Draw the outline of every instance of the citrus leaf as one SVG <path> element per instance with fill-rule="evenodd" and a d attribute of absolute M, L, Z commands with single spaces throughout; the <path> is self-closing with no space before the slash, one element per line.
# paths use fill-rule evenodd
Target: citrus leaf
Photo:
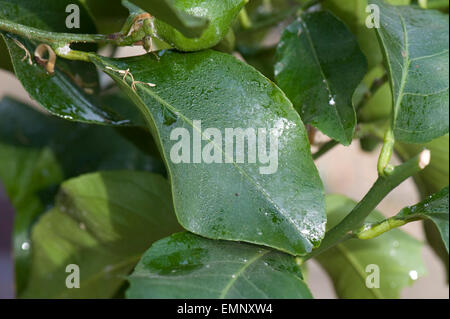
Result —
<path fill-rule="evenodd" d="M 38 217 L 53 205 L 53 199 L 59 185 L 63 180 L 77 175 L 96 170 L 127 169 L 138 169 L 164 173 L 164 167 L 157 157 L 152 157 L 143 153 L 126 140 L 112 128 L 92 126 L 65 121 L 42 113 L 28 106 L 9 98 L 4 98 L 0 103 L 0 181 L 3 185 L 15 209 L 15 219 L 13 233 L 13 246 L 16 280 L 16 293 L 20 295 L 26 285 L 28 276 L 30 257 L 33 247 L 29 237 L 30 227 Z"/>
<path fill-rule="evenodd" d="M 343 23 L 328 12 L 315 12 L 304 14 L 285 29 L 277 50 L 277 62 L 275 68 L 275 80 L 291 100 L 305 123 L 309 123 L 318 128 L 325 134 L 345 145 L 349 145 L 353 139 L 356 123 L 356 116 L 352 101 L 354 91 L 363 78 L 367 70 L 367 62 L 359 48 L 355 38 Z"/>
<path fill-rule="evenodd" d="M 448 65 L 449 57 L 448 52 L 449 42 L 448 15 L 432 10 L 423 10 L 413 6 L 391 6 L 379 0 L 369 0 L 370 3 L 380 7 L 380 28 L 376 29 L 380 45 L 383 51 L 393 93 L 393 127 L 396 140 L 411 143 L 421 143 L 430 141 L 449 132 L 449 72 Z"/>
<path fill-rule="evenodd" d="M 204 17 L 195 15 L 196 12 L 189 12 L 192 10 L 183 10 L 183 5 L 189 7 L 189 3 L 185 1 L 163 0 L 156 1 L 154 0 L 130 0 L 128 1 L 138 6 L 143 10 L 148 12 L 153 16 L 176 29 L 185 36 L 189 38 L 200 37 L 207 27 L 209 23 L 209 19 Z M 191 5 L 191 8 L 198 7 L 194 5 Z"/>
<path fill-rule="evenodd" d="M 407 222 L 419 219 L 430 219 L 436 226 L 438 228 L 448 253 L 449 241 L 449 190 L 448 185 L 439 192 L 432 195 L 423 201 L 413 206 L 404 208 L 401 212 L 394 217 L 395 219 L 402 220 Z"/>
<path fill-rule="evenodd" d="M 73 61 L 57 58 L 53 75 L 48 74 L 45 68 L 31 58 L 24 59 L 26 54 L 24 47 L 32 57 L 35 49 L 39 42 L 26 40 L 18 36 L 2 32 L 2 36 L 5 41 L 9 51 L 16 76 L 30 96 L 52 114 L 70 120 L 90 123 L 118 125 L 130 124 L 128 120 L 112 109 L 103 106 L 96 95 L 99 91 L 98 72 L 92 64 L 80 61 Z M 0 19 L 5 19 L 12 22 L 48 31 L 74 33 L 95 33 L 96 29 L 94 23 L 85 8 L 77 1 L 68 0 L 58 1 L 47 0 L 38 2 L 33 0 L 0 0 Z M 80 28 L 67 29 L 65 20 L 68 15 L 65 11 L 68 4 L 75 4 L 79 6 L 80 12 Z M 88 51 L 96 51 L 96 45 L 85 44 L 72 47 Z"/>
<path fill-rule="evenodd" d="M 213 47 L 217 44 L 227 35 L 232 23 L 239 12 L 246 2 L 246 0 L 211 0 L 207 1 L 199 0 L 170 0 L 160 1 L 132 0 L 130 1 L 138 5 L 144 10 L 155 16 L 153 23 L 155 37 L 169 44 L 175 48 L 182 51 L 196 51 Z M 158 18 L 158 16 L 168 16 L 161 11 L 176 13 L 180 13 L 184 18 L 188 17 L 191 19 L 202 22 L 200 30 L 204 27 L 204 21 L 209 22 L 201 34 L 194 37 L 190 33 L 190 38 L 184 33 L 190 29 L 179 25 L 174 28 L 174 19 L 170 18 L 165 21 Z M 170 19 L 172 24 L 167 23 Z"/>
<path fill-rule="evenodd" d="M 105 298 L 112 297 L 124 282 L 126 275 L 130 272 L 151 243 L 180 229 L 173 212 L 169 185 L 163 177 L 151 173 L 130 171 L 115 171 L 89 174 L 64 182 L 59 193 L 57 206 L 42 216 L 38 223 L 33 227 L 32 236 L 33 247 L 32 264 L 29 283 L 22 297 L 27 298 Z M 66 285 L 66 267 L 70 264 L 78 265 L 80 272 L 80 283 L 78 289 L 69 289 Z"/>
<path fill-rule="evenodd" d="M 163 298 L 194 299 L 203 298 L 264 299 L 291 298 L 308 299 L 312 297 L 310 292 L 303 280 L 302 273 L 293 256 L 247 244 L 210 240 L 188 233 L 178 233 L 155 243 L 144 255 L 129 278 L 130 286 L 126 294 L 128 298 Z"/>
<path fill-rule="evenodd" d="M 154 57 L 144 56 L 122 59 L 108 59 L 92 55 L 91 59 L 104 71 L 109 74 L 130 97 L 146 117 L 153 135 L 157 138 L 169 172 L 177 217 L 184 228 L 192 232 L 209 238 L 242 241 L 270 246 L 294 254 L 305 254 L 320 243 L 324 233 L 325 222 L 324 201 L 322 185 L 312 159 L 304 126 L 291 104 L 282 91 L 252 68 L 229 55 L 213 51 L 205 51 L 187 54 L 168 52 L 157 61 Z M 237 151 L 224 158 L 223 148 L 226 128 L 249 128 L 271 130 L 271 136 L 278 139 L 278 169 L 261 173 L 262 164 L 257 161 L 249 161 L 247 146 L 244 152 L 244 161 L 236 160 Z M 194 130 L 194 121 L 200 121 L 203 128 L 218 128 L 221 137 L 210 137 L 198 142 L 202 149 L 208 144 L 213 152 L 222 159 L 206 164 L 202 159 L 191 159 L 175 164 L 171 159 L 171 151 L 177 142 L 170 139 L 173 129 L 184 128 L 191 137 L 201 129 L 196 125 Z M 124 81 L 118 70 L 129 69 L 135 81 L 131 83 L 131 75 Z M 189 142 L 189 154 L 201 156 L 202 150 L 192 149 Z M 153 83 L 155 87 L 150 87 L 147 83 Z"/>
<path fill-rule="evenodd" d="M 398 229 L 394 229 L 378 237 L 367 240 L 350 239 L 321 254 L 316 257 L 319 262 L 325 269 L 332 279 L 338 297 L 354 299 L 376 298 L 387 299 L 400 297 L 401 290 L 419 277 L 425 274 L 425 269 L 421 255 L 422 243 Z M 328 220 L 327 229 L 330 229 L 346 216 L 357 203 L 343 196 L 332 195 L 327 197 L 327 212 Z M 366 268 L 370 265 L 377 265 L 379 270 L 379 288 L 368 288 L 366 284 L 367 277 L 373 273 L 373 268 Z M 376 211 L 369 216 L 368 221 L 376 222 L 385 219 L 380 213 Z"/>
<path fill-rule="evenodd" d="M 376 36 L 374 29 L 367 28 L 366 23 L 367 14 L 366 9 L 368 4 L 367 0 L 328 0 L 323 3 L 323 7 L 328 10 L 329 10 L 346 24 L 357 39 L 361 50 L 367 58 L 369 70 L 381 64 L 382 62 L 382 55 Z"/>

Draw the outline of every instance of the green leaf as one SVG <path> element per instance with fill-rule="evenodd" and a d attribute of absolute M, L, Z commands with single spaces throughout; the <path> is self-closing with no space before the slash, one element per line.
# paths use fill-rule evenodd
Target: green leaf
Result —
<path fill-rule="evenodd" d="M 277 52 L 277 62 L 275 68 L 275 80 L 291 100 L 305 123 L 309 123 L 318 128 L 325 134 L 345 145 L 349 145 L 352 140 L 356 124 L 356 115 L 352 103 L 352 97 L 356 88 L 363 78 L 367 70 L 367 63 L 359 48 L 355 38 L 343 23 L 327 12 L 316 12 L 303 15 L 284 30 Z"/>
<path fill-rule="evenodd" d="M 176 29 L 183 35 L 189 38 L 200 37 L 207 27 L 209 23 L 209 19 L 197 13 L 192 9 L 196 7 L 201 9 L 198 4 L 192 4 L 186 1 L 162 0 L 157 1 L 153 0 L 129 0 L 129 2 L 133 3 L 152 15 L 153 16 Z M 186 8 L 190 9 L 192 10 L 186 10 Z"/>
<path fill-rule="evenodd" d="M 382 63 L 382 55 L 376 36 L 374 29 L 367 28 L 366 24 L 366 20 L 368 13 L 366 13 L 366 8 L 368 4 L 367 0 L 328 0 L 323 2 L 323 7 L 328 10 L 332 11 L 335 15 L 345 23 L 356 37 L 360 46 L 361 50 L 367 58 L 369 70 Z"/>
<path fill-rule="evenodd" d="M 430 196 L 425 200 L 413 206 L 404 208 L 401 212 L 394 217 L 395 219 L 402 220 L 406 222 L 422 219 L 430 219 L 436 226 L 438 228 L 448 253 L 449 241 L 449 187 L 447 186 L 441 190 L 441 191 Z"/>
<path fill-rule="evenodd" d="M 248 244 L 209 240 L 189 233 L 178 233 L 155 243 L 144 255 L 129 278 L 130 286 L 125 295 L 129 298 L 165 298 L 188 299 L 208 298 L 257 299 L 295 298 L 304 299 L 313 298 L 303 279 L 300 267 L 296 262 L 295 258 L 286 254 Z"/>
<path fill-rule="evenodd" d="M 196 51 L 213 47 L 217 44 L 227 35 L 232 23 L 239 12 L 246 2 L 246 0 L 211 0 L 207 1 L 199 0 L 168 0 L 162 1 L 132 0 L 130 1 L 138 5 L 143 9 L 156 17 L 153 21 L 154 35 L 157 39 L 163 40 L 177 49 L 183 51 Z M 174 21 L 171 17 L 166 20 L 160 20 L 158 16 L 166 16 L 169 11 L 181 13 L 185 19 L 185 17 L 202 21 L 201 27 L 204 28 L 204 21 L 209 21 L 209 23 L 204 31 L 197 37 L 187 37 L 184 32 L 190 29 L 180 26 L 173 28 L 174 24 L 167 24 L 166 21 Z"/>
<path fill-rule="evenodd" d="M 398 298 L 402 289 L 424 274 L 425 270 L 421 255 L 422 243 L 398 229 L 394 229 L 376 238 L 365 240 L 350 239 L 319 255 L 317 259 L 331 277 L 338 297 L 343 298 Z M 333 195 L 327 197 L 328 229 L 332 228 L 350 212 L 356 203 L 343 196 Z M 372 274 L 373 270 L 366 271 L 368 265 L 378 265 L 380 273 L 379 288 L 367 288 L 366 283 L 367 277 Z M 379 213 L 375 211 L 369 216 L 368 221 L 379 221 L 385 218 Z"/>
<path fill-rule="evenodd" d="M 439 230 L 434 223 L 430 220 L 425 220 L 423 224 L 423 228 L 425 232 L 426 239 L 428 243 L 431 247 L 435 253 L 443 263 L 445 276 L 447 279 L 447 284 L 449 281 L 449 253 L 443 241 Z"/>
<path fill-rule="evenodd" d="M 0 69 L 2 69 L 8 71 L 13 72 L 13 68 L 10 57 L 9 58 L 8 50 L 4 41 L 2 40 L 4 39 L 0 37 L 0 56 L 1 54 L 0 63 Z"/>
<path fill-rule="evenodd" d="M 390 78 L 391 88 L 393 92 L 393 127 L 396 140 L 411 143 L 420 143 L 430 141 L 449 132 L 449 124 L 447 120 L 449 116 L 449 85 L 448 52 L 449 42 L 448 15 L 432 10 L 423 10 L 413 6 L 392 6 L 378 0 L 370 0 L 370 3 L 378 5 L 380 9 L 380 28 L 376 29 L 379 41 L 385 57 L 385 62 Z"/>
<path fill-rule="evenodd" d="M 17 294 L 21 293 L 26 284 L 29 267 L 30 256 L 33 246 L 29 238 L 29 230 L 34 221 L 45 211 L 53 205 L 53 198 L 59 184 L 65 179 L 84 173 L 96 170 L 127 169 L 135 169 L 164 172 L 164 167 L 157 157 L 151 157 L 141 152 L 116 132 L 113 128 L 92 126 L 70 122 L 46 115 L 26 105 L 5 97 L 0 103 L 0 179 L 16 211 L 13 233 L 13 240 Z"/>
<path fill-rule="evenodd" d="M 127 9 L 121 4 L 122 0 L 80 0 L 80 2 L 84 4 L 87 9 L 92 16 L 95 23 L 97 27 L 98 32 L 102 34 L 108 34 L 118 32 L 121 28 L 125 22 L 128 16 Z"/>
<path fill-rule="evenodd" d="M 97 71 L 92 64 L 79 61 L 73 61 L 57 58 L 54 75 L 49 75 L 41 65 L 32 60 L 32 65 L 28 64 L 28 59 L 23 60 L 26 51 L 13 41 L 18 40 L 32 56 L 39 42 L 29 41 L 9 33 L 1 33 L 7 45 L 12 61 L 16 75 L 30 96 L 38 102 L 51 113 L 69 120 L 91 123 L 122 125 L 130 122 L 114 110 L 107 107 L 102 107 L 100 102 L 96 95 L 99 90 L 98 76 Z M 0 0 L 0 18 L 44 30 L 58 32 L 95 33 L 96 28 L 87 11 L 79 2 L 70 0 L 56 1 L 47 0 L 43 1 L 25 0 L 18 2 L 14 0 Z M 80 9 L 80 28 L 67 29 L 65 20 L 68 15 L 65 11 L 67 4 L 78 4 Z M 96 45 L 81 45 L 72 47 L 89 51 L 96 51 Z"/>
<path fill-rule="evenodd" d="M 22 297 L 27 298 L 105 298 L 112 297 L 124 282 L 126 276 L 133 268 L 151 243 L 180 229 L 173 212 L 169 185 L 163 177 L 151 173 L 128 171 L 115 171 L 89 174 L 64 182 L 59 193 L 57 207 L 43 215 L 32 231 L 32 241 L 33 245 L 32 264 L 29 283 Z M 70 264 L 77 264 L 80 270 L 80 289 L 67 289 L 66 284 L 66 266 Z"/>
<path fill-rule="evenodd" d="M 312 159 L 304 125 L 283 92 L 254 69 L 229 55 L 213 51 L 185 54 L 167 51 L 158 62 L 154 57 L 144 56 L 122 59 L 108 59 L 92 55 L 91 59 L 103 70 L 111 76 L 136 104 L 147 119 L 153 135 L 157 138 L 168 168 L 177 216 L 183 227 L 192 232 L 210 238 L 249 242 L 269 246 L 294 254 L 305 254 L 319 244 L 324 234 L 325 220 L 323 188 Z M 236 152 L 225 158 L 232 163 L 225 163 L 223 147 L 226 128 L 250 128 L 271 130 L 273 138 L 278 137 L 278 169 L 272 174 L 261 174 L 260 168 L 269 164 L 249 163 L 247 147 L 244 153 L 244 163 L 236 160 Z M 174 146 L 182 142 L 169 139 L 175 128 L 185 128 L 190 137 L 199 132 L 199 126 L 194 127 L 194 121 L 200 121 L 203 128 L 218 128 L 220 136 L 210 137 L 200 142 L 202 150 L 207 144 L 219 159 L 209 164 L 196 159 L 199 163 L 194 163 L 190 155 L 186 161 L 175 164 L 171 159 L 170 153 Z M 136 81 L 134 90 L 130 85 L 131 76 L 124 81 L 118 70 L 129 69 Z M 194 154 L 189 145 L 184 151 Z M 153 83 L 156 87 L 148 87 L 147 82 Z M 196 149 L 197 157 L 201 151 Z"/>

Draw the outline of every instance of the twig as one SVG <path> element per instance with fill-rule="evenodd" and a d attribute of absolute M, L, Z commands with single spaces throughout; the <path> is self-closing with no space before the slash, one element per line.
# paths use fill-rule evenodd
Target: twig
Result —
<path fill-rule="evenodd" d="M 390 175 L 386 176 L 380 176 L 369 191 L 364 197 L 344 219 L 337 225 L 326 233 L 326 235 L 320 246 L 305 258 L 309 259 L 336 245 L 346 239 L 351 238 L 351 232 L 361 227 L 364 221 L 367 217 L 386 196 L 388 194 L 401 183 L 411 176 L 424 169 L 430 163 L 430 151 L 424 150 L 418 155 L 401 165 L 395 167 Z"/>

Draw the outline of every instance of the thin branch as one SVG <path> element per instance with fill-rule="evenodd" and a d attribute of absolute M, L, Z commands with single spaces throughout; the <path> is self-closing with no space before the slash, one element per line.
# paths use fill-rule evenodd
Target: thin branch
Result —
<path fill-rule="evenodd" d="M 430 158 L 430 154 L 429 150 L 424 150 L 418 155 L 401 165 L 395 167 L 390 175 L 384 176 L 380 176 L 369 191 L 364 197 L 344 219 L 337 225 L 327 232 L 321 246 L 305 257 L 308 259 L 313 257 L 332 247 L 346 239 L 351 238 L 351 232 L 361 227 L 367 217 L 387 195 L 401 183 L 411 176 L 422 170 L 429 164 Z"/>
<path fill-rule="evenodd" d="M 73 42 L 92 43 L 115 43 L 115 40 L 108 39 L 108 35 L 92 34 L 85 34 L 63 33 L 54 32 L 46 31 L 16 23 L 4 19 L 0 19 L 0 29 L 4 31 L 9 32 L 21 36 L 30 40 L 35 40 L 51 44 L 58 43 L 69 43 Z"/>
<path fill-rule="evenodd" d="M 313 159 L 316 160 L 339 144 L 340 143 L 334 140 L 330 140 L 332 141 L 329 141 L 320 147 L 320 148 L 317 152 L 313 154 Z"/>
<path fill-rule="evenodd" d="M 378 78 L 375 79 L 372 83 L 369 89 L 364 95 L 362 99 L 358 104 L 356 107 L 356 111 L 360 111 L 363 107 L 370 99 L 370 98 L 374 96 L 377 91 L 388 81 L 388 76 L 386 72 L 382 77 Z"/>

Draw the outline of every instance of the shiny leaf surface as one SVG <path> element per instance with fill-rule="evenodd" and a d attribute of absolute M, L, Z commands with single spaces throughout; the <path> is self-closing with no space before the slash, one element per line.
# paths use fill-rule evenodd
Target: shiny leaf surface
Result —
<path fill-rule="evenodd" d="M 309 123 L 318 128 L 325 134 L 345 145 L 349 145 L 352 140 L 356 124 L 356 117 L 352 102 L 353 93 L 367 71 L 367 63 L 354 37 L 344 24 L 328 12 L 313 12 L 315 13 L 304 14 L 296 21 L 284 30 L 277 52 L 277 62 L 275 68 L 275 78 L 277 82 L 293 103 L 305 123 Z"/>
<path fill-rule="evenodd" d="M 394 135 L 397 140 L 412 143 L 421 143 L 426 142 L 448 133 L 449 129 L 449 110 L 449 57 L 448 53 L 449 41 L 449 26 L 448 15 L 432 10 L 422 10 L 417 7 L 409 6 L 391 6 L 380 0 L 370 0 L 369 3 L 378 5 L 380 9 L 380 28 L 376 29 L 385 58 L 385 62 L 390 78 L 391 88 L 393 92 L 393 101 Z"/>
<path fill-rule="evenodd" d="M 186 299 L 209 298 L 255 299 L 290 298 L 308 299 L 312 297 L 303 279 L 301 271 L 293 256 L 247 244 L 210 240 L 188 233 L 178 233 L 155 243 L 144 255 L 129 279 L 130 287 L 127 292 L 127 298 L 173 298 Z"/>
<path fill-rule="evenodd" d="M 155 37 L 166 42 L 175 48 L 182 51 L 196 51 L 213 47 L 221 41 L 226 35 L 230 28 L 232 23 L 239 12 L 246 2 L 245 0 L 210 0 L 206 1 L 200 0 L 170 0 L 160 1 L 132 0 L 135 4 L 142 4 L 141 8 L 149 12 L 151 14 L 156 16 L 153 22 Z M 181 26 L 174 28 L 174 24 L 169 24 L 158 18 L 159 12 L 164 9 L 167 5 L 177 12 L 186 17 L 204 22 L 209 22 L 201 34 L 195 37 L 187 37 L 184 32 L 190 29 Z M 162 16 L 168 16 L 163 13 Z"/>
<path fill-rule="evenodd" d="M 449 189 L 448 186 L 439 192 L 432 195 L 423 201 L 413 206 L 405 208 L 394 218 L 407 221 L 411 221 L 419 219 L 430 219 L 436 226 L 438 228 L 448 253 L 449 241 Z"/>
<path fill-rule="evenodd" d="M 129 121 L 112 109 L 102 106 L 96 94 L 99 90 L 98 76 L 97 71 L 93 65 L 85 62 L 57 58 L 53 75 L 48 74 L 44 68 L 31 57 L 31 66 L 28 59 L 23 59 L 27 52 L 19 45 L 24 46 L 30 55 L 34 56 L 34 51 L 39 42 L 29 41 L 17 36 L 6 33 L 2 33 L 10 54 L 16 75 L 30 96 L 38 102 L 51 113 L 69 120 L 91 123 L 106 124 L 129 124 Z M 44 0 L 46 1 L 23 0 L 18 2 L 14 0 L 0 0 L 0 18 L 6 19 L 13 22 L 48 31 L 74 33 L 95 33 L 96 28 L 88 13 L 79 2 L 70 0 L 58 1 Z M 65 20 L 68 15 L 65 11 L 67 4 L 78 4 L 80 9 L 80 28 L 67 29 Z M 96 51 L 96 45 L 83 45 L 72 47 L 89 51 Z"/>
<path fill-rule="evenodd" d="M 183 54 L 168 51 L 159 61 L 145 56 L 122 59 L 109 59 L 91 56 L 97 65 L 114 79 L 130 97 L 147 118 L 149 125 L 163 152 L 170 176 L 176 212 L 180 222 L 185 229 L 209 238 L 242 241 L 270 246 L 294 254 L 304 254 L 319 244 L 324 233 L 325 217 L 322 185 L 312 159 L 304 126 L 291 104 L 276 86 L 251 67 L 226 54 L 212 51 L 206 51 L 197 53 Z M 268 164 L 248 160 L 248 142 L 244 152 L 244 160 L 236 160 L 238 151 L 227 152 L 225 163 L 224 155 L 226 128 L 245 128 L 264 129 L 278 140 L 278 168 L 272 172 L 261 173 Z M 189 158 L 176 164 L 172 161 L 171 152 L 180 137 L 170 138 L 174 129 L 186 128 L 189 139 L 199 132 L 199 125 L 194 126 L 194 121 L 201 121 L 202 128 L 217 128 L 221 136 L 210 136 L 200 141 L 198 146 L 189 143 L 185 150 Z M 192 156 L 200 156 L 207 144 L 216 159 L 208 164 L 201 159 Z M 118 70 L 130 69 L 136 82 L 134 88 L 129 77 L 124 82 Z M 150 87 L 145 83 L 153 83 L 155 87 Z M 259 147 L 265 148 L 263 142 Z"/>

